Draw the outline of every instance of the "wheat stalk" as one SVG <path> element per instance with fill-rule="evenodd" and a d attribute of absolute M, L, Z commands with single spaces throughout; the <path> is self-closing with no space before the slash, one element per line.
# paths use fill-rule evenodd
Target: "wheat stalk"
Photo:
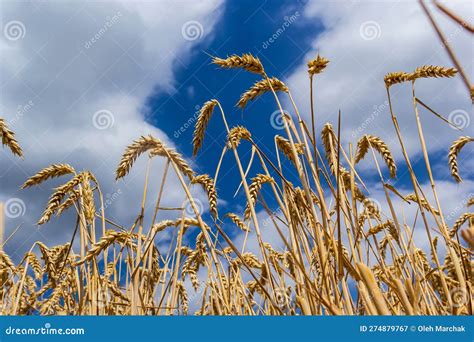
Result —
<path fill-rule="evenodd" d="M 269 91 L 273 88 L 275 92 L 277 91 L 288 92 L 287 86 L 281 81 L 275 77 L 267 79 L 263 79 L 257 82 L 249 89 L 241 95 L 241 97 L 236 106 L 240 107 L 240 108 L 244 109 L 249 101 L 253 101 L 253 100 Z"/>
<path fill-rule="evenodd" d="M 244 212 L 244 220 L 248 220 L 250 217 L 251 211 L 251 207 L 255 206 L 256 200 L 258 195 L 264 183 L 274 183 L 274 179 L 270 176 L 263 174 L 258 174 L 257 176 L 251 179 L 251 183 L 249 187 L 249 189 L 250 197 Z"/>
<path fill-rule="evenodd" d="M 192 178 L 191 182 L 194 184 L 201 184 L 204 189 L 206 190 L 208 198 L 210 210 L 213 216 L 216 218 L 218 217 L 217 206 L 217 193 L 214 185 L 214 181 L 209 175 L 205 174 L 201 175 L 199 175 Z"/>
<path fill-rule="evenodd" d="M 59 177 L 67 174 L 71 174 L 75 173 L 75 169 L 68 164 L 53 164 L 41 170 L 34 175 L 27 179 L 21 187 L 23 189 L 36 185 L 38 185 L 47 180 L 53 178 Z"/>
<path fill-rule="evenodd" d="M 453 237 L 457 234 L 458 231 L 461 227 L 466 221 L 474 219 L 474 213 L 465 213 L 462 215 L 457 219 L 453 225 L 452 229 L 450 232 L 450 236 Z"/>
<path fill-rule="evenodd" d="M 100 252 L 106 249 L 110 246 L 115 243 L 126 243 L 130 238 L 130 234 L 127 232 L 108 230 L 101 238 L 97 243 L 93 244 L 87 253 L 85 257 L 77 262 L 76 266 L 84 263 L 93 259 L 100 254 Z"/>
<path fill-rule="evenodd" d="M 387 88 L 391 87 L 393 85 L 405 82 L 410 80 L 410 74 L 403 72 L 393 72 L 386 74 L 384 77 L 384 81 Z"/>
<path fill-rule="evenodd" d="M 213 99 L 213 100 L 208 101 L 201 107 L 198 118 L 196 123 L 194 132 L 193 137 L 193 155 L 194 157 L 202 146 L 204 139 L 205 132 L 213 112 L 214 108 L 217 104 L 217 100 Z"/>
<path fill-rule="evenodd" d="M 458 71 L 454 68 L 448 68 L 440 66 L 425 65 L 415 69 L 414 73 L 409 74 L 409 79 L 413 81 L 419 78 L 437 78 L 442 77 L 447 78 L 454 77 Z"/>
<path fill-rule="evenodd" d="M 159 140 L 155 138 L 150 135 L 146 136 L 143 136 L 136 140 L 131 144 L 127 147 L 116 170 L 116 180 L 121 178 L 128 174 L 131 168 L 138 157 L 142 154 L 151 149 L 163 149 L 163 144 Z"/>
<path fill-rule="evenodd" d="M 277 135 L 275 138 L 276 143 L 278 147 L 289 160 L 296 164 L 296 161 L 294 160 L 294 156 L 292 151 L 291 144 L 289 141 L 281 136 Z M 304 144 L 300 143 L 296 143 L 294 144 L 297 154 L 300 155 L 304 154 Z"/>
<path fill-rule="evenodd" d="M 326 67 L 329 62 L 329 60 L 323 57 L 322 57 L 318 54 L 316 58 L 312 60 L 307 63 L 308 69 L 308 74 L 309 74 L 311 78 L 313 75 L 321 73 Z"/>
<path fill-rule="evenodd" d="M 49 200 L 46 208 L 37 224 L 41 225 L 48 222 L 53 214 L 59 209 L 61 203 L 64 198 L 69 192 L 73 190 L 73 188 L 82 183 L 88 172 L 81 172 L 75 176 L 69 181 L 65 184 L 55 189 L 55 192 L 51 196 Z"/>
<path fill-rule="evenodd" d="M 355 163 L 357 163 L 364 158 L 370 147 L 374 148 L 378 152 L 381 154 L 390 172 L 390 175 L 392 178 L 396 177 L 396 166 L 395 161 L 390 150 L 383 140 L 378 137 L 371 135 L 367 134 L 358 141 L 357 147 L 357 151 L 355 159 Z"/>
<path fill-rule="evenodd" d="M 249 232 L 250 230 L 249 228 L 236 214 L 232 213 L 227 213 L 225 216 L 230 218 L 234 224 L 236 224 L 241 230 L 245 232 Z"/>
<path fill-rule="evenodd" d="M 232 55 L 224 59 L 216 57 L 213 57 L 212 62 L 213 63 L 223 68 L 242 68 L 250 72 L 259 74 L 265 77 L 265 72 L 262 64 L 258 57 L 254 57 L 253 55 L 249 54 L 243 54 L 242 56 Z"/>
<path fill-rule="evenodd" d="M 251 135 L 250 133 L 245 127 L 241 126 L 237 126 L 235 127 L 234 127 L 229 131 L 227 140 L 229 147 L 233 147 L 237 148 L 239 145 L 242 139 L 247 140 L 251 140 Z"/>
<path fill-rule="evenodd" d="M 21 157 L 23 156 L 23 152 L 16 139 L 15 140 L 15 135 L 8 127 L 4 119 L 0 118 L 0 132 L 2 139 L 2 145 L 5 145 L 9 147 L 13 154 L 17 155 L 17 156 Z"/>
<path fill-rule="evenodd" d="M 423 208 L 424 208 L 429 211 L 432 211 L 434 214 L 439 216 L 440 215 L 439 211 L 431 206 L 426 199 L 422 198 L 419 198 L 419 202 Z M 418 203 L 417 196 L 413 193 L 414 194 L 410 194 L 404 197 L 405 200 L 414 202 Z"/>
<path fill-rule="evenodd" d="M 451 173 L 453 177 L 458 183 L 462 181 L 462 179 L 459 174 L 458 167 L 458 163 L 457 158 L 462 148 L 468 143 L 474 141 L 474 138 L 467 136 L 463 136 L 458 139 L 454 141 L 449 150 L 448 157 L 448 161 Z"/>

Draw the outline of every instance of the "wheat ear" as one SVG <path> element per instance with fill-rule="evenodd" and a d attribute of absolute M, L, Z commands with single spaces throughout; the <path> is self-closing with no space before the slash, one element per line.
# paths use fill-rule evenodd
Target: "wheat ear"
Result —
<path fill-rule="evenodd" d="M 14 132 L 9 129 L 4 119 L 0 118 L 0 132 L 2 139 L 2 145 L 5 145 L 9 147 L 13 154 L 17 155 L 17 156 L 21 157 L 23 156 L 23 152 L 17 141 L 14 136 Z"/>
<path fill-rule="evenodd" d="M 277 135 L 275 138 L 276 143 L 278 147 L 283 153 L 286 157 L 294 163 L 296 163 L 292 152 L 291 143 L 286 139 L 281 136 Z M 294 144 L 297 154 L 300 155 L 304 153 L 304 144 L 300 143 L 296 143 Z"/>
<path fill-rule="evenodd" d="M 355 159 L 355 163 L 357 163 L 364 158 L 370 147 L 374 148 L 378 152 L 381 154 L 390 172 L 390 175 L 393 179 L 396 175 L 396 166 L 395 161 L 392 154 L 390 150 L 384 141 L 378 137 L 371 135 L 366 135 L 360 139 L 357 146 L 357 151 Z"/>
<path fill-rule="evenodd" d="M 413 73 L 409 74 L 409 79 L 413 81 L 419 78 L 435 78 L 444 77 L 448 78 L 456 76 L 457 70 L 454 68 L 448 68 L 440 66 L 427 65 L 416 68 Z"/>
<path fill-rule="evenodd" d="M 268 79 L 264 79 L 257 82 L 249 89 L 244 93 L 242 95 L 239 101 L 236 106 L 240 107 L 240 108 L 244 109 L 248 102 L 253 100 L 271 90 L 269 83 L 270 81 L 271 86 L 275 92 L 278 91 L 288 92 L 287 86 L 281 81 L 275 77 L 273 77 Z"/>
<path fill-rule="evenodd" d="M 242 56 L 232 55 L 224 59 L 216 57 L 212 58 L 212 63 L 213 63 L 223 68 L 242 68 L 250 72 L 259 74 L 265 76 L 264 68 L 261 62 L 258 57 L 254 57 L 253 55 L 249 54 L 243 54 Z"/>
<path fill-rule="evenodd" d="M 23 189 L 36 185 L 38 185 L 47 180 L 53 178 L 59 177 L 63 175 L 75 173 L 75 169 L 68 164 L 53 164 L 41 170 L 34 175 L 29 178 L 21 187 Z"/>
<path fill-rule="evenodd" d="M 249 201 L 244 212 L 244 220 L 248 220 L 250 217 L 251 211 L 251 207 L 255 206 L 258 194 L 265 183 L 274 183 L 274 179 L 271 177 L 267 175 L 263 174 L 258 174 L 256 177 L 252 178 L 251 183 L 249 187 L 249 192 L 250 196 Z"/>
<path fill-rule="evenodd" d="M 204 189 L 206 190 L 208 198 L 210 210 L 213 216 L 217 218 L 218 217 L 217 206 L 217 193 L 214 185 L 214 181 L 209 175 L 205 174 L 201 175 L 199 175 L 192 178 L 191 182 L 194 184 L 201 184 Z"/>
<path fill-rule="evenodd" d="M 232 213 L 227 213 L 225 216 L 230 218 L 241 230 L 245 232 L 249 232 L 251 230 L 245 224 L 236 214 Z"/>
<path fill-rule="evenodd" d="M 229 132 L 227 140 L 228 142 L 228 146 L 231 147 L 238 147 L 242 139 L 246 140 L 250 140 L 251 138 L 251 134 L 245 127 L 241 126 L 237 126 L 232 128 Z"/>
<path fill-rule="evenodd" d="M 458 183 L 462 181 L 462 179 L 459 174 L 457 158 L 462 148 L 468 143 L 474 141 L 474 138 L 467 136 L 463 136 L 458 139 L 454 141 L 449 150 L 448 157 L 448 161 L 451 172 L 451 174 L 453 177 Z"/>
<path fill-rule="evenodd" d="M 321 73 L 326 67 L 329 62 L 329 60 L 323 57 L 322 57 L 318 54 L 316 58 L 312 60 L 307 63 L 308 69 L 308 74 L 309 74 L 311 78 L 313 75 Z"/>
<path fill-rule="evenodd" d="M 196 123 L 194 132 L 193 137 L 193 155 L 194 157 L 202 146 L 204 139 L 205 132 L 213 112 L 214 108 L 217 104 L 217 100 L 213 99 L 213 100 L 208 101 L 201 107 L 198 118 Z"/>
<path fill-rule="evenodd" d="M 393 85 L 409 81 L 411 76 L 407 73 L 403 72 L 393 72 L 386 74 L 384 77 L 384 81 L 387 88 L 388 88 Z"/>

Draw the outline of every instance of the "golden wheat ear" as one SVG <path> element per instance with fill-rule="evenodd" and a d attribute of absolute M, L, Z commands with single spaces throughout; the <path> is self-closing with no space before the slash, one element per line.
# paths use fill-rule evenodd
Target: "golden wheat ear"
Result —
<path fill-rule="evenodd" d="M 21 187 L 23 189 L 36 185 L 38 185 L 49 179 L 59 177 L 64 175 L 69 174 L 75 173 L 75 169 L 71 165 L 67 164 L 51 164 L 51 165 L 41 170 L 34 175 L 27 179 Z"/>
<path fill-rule="evenodd" d="M 249 101 L 253 101 L 253 100 L 269 91 L 273 88 L 274 92 L 279 91 L 288 92 L 287 86 L 281 81 L 275 77 L 268 79 L 263 79 L 257 82 L 249 89 L 244 93 L 242 95 L 239 101 L 236 106 L 244 109 Z"/>
<path fill-rule="evenodd" d="M 355 163 L 357 163 L 364 158 L 370 147 L 374 148 L 378 153 L 380 153 L 386 164 L 390 172 L 390 176 L 393 178 L 396 177 L 396 166 L 395 161 L 391 152 L 387 145 L 383 140 L 378 137 L 371 135 L 366 135 L 360 139 L 357 145 L 357 151 L 355 159 Z"/>
<path fill-rule="evenodd" d="M 329 62 L 329 60 L 323 57 L 322 57 L 318 54 L 316 58 L 312 60 L 307 63 L 308 69 L 308 74 L 309 74 L 311 78 L 313 75 L 321 73 L 327 66 Z"/>
<path fill-rule="evenodd" d="M 148 136 L 143 136 L 136 140 L 131 144 L 127 147 L 116 170 L 116 180 L 121 178 L 128 174 L 131 168 L 138 157 L 142 154 L 149 150 L 154 149 L 163 149 L 163 144 L 158 140 L 150 135 Z"/>
<path fill-rule="evenodd" d="M 449 150 L 448 157 L 448 161 L 451 173 L 453 177 L 458 183 L 462 181 L 462 179 L 459 174 L 457 158 L 463 147 L 470 142 L 474 141 L 474 138 L 467 136 L 463 136 L 458 139 L 454 141 Z"/>
<path fill-rule="evenodd" d="M 193 156 L 196 155 L 203 144 L 205 132 L 215 107 L 218 103 L 218 101 L 214 99 L 209 101 L 208 101 L 201 107 L 193 135 Z"/>
<path fill-rule="evenodd" d="M 384 81 L 387 88 L 391 87 L 393 85 L 398 84 L 409 81 L 410 79 L 410 74 L 409 74 L 405 72 L 393 72 L 386 74 L 384 77 Z"/>
<path fill-rule="evenodd" d="M 213 63 L 223 68 L 231 69 L 234 68 L 241 68 L 250 72 L 262 75 L 262 76 L 266 76 L 263 66 L 259 58 L 254 56 L 250 54 L 243 54 L 242 56 L 232 55 L 224 59 L 217 57 L 213 57 L 212 62 Z"/>
<path fill-rule="evenodd" d="M 248 220 L 250 218 L 251 212 L 251 207 L 255 207 L 257 197 L 259 193 L 262 188 L 263 184 L 268 183 L 274 183 L 274 179 L 270 176 L 263 174 L 258 174 L 256 177 L 252 178 L 252 182 L 249 187 L 250 198 L 245 209 L 244 216 L 244 220 Z"/>
<path fill-rule="evenodd" d="M 192 178 L 191 183 L 194 184 L 199 184 L 206 190 L 208 198 L 210 210 L 212 215 L 216 218 L 218 217 L 217 204 L 217 193 L 214 185 L 214 181 L 209 175 L 205 174 L 201 175 L 199 175 Z"/>
<path fill-rule="evenodd" d="M 413 81 L 419 78 L 449 78 L 454 77 L 457 73 L 457 69 L 431 65 L 427 65 L 416 68 L 413 73 L 409 74 L 409 80 Z"/>
<path fill-rule="evenodd" d="M 229 132 L 227 140 L 227 145 L 228 143 L 229 147 L 233 147 L 237 148 L 239 145 L 242 139 L 251 141 L 251 134 L 245 127 L 241 126 L 237 126 L 232 128 Z"/>
<path fill-rule="evenodd" d="M 9 147 L 12 153 L 20 157 L 23 157 L 23 152 L 16 139 L 15 140 L 15 136 L 14 132 L 9 129 L 4 119 L 0 118 L 0 133 L 2 140 L 2 145 Z"/>

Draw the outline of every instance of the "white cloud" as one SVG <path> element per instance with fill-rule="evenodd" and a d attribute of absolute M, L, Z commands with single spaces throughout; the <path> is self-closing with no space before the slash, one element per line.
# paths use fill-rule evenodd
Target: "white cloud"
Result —
<path fill-rule="evenodd" d="M 20 37 L 13 31 L 4 30 L 0 40 L 1 66 L 1 115 L 9 122 L 25 152 L 25 160 L 14 159 L 9 153 L 0 153 L 0 199 L 5 200 L 13 197 L 22 199 L 26 206 L 25 216 L 7 220 L 7 236 L 21 223 L 22 227 L 6 247 L 8 252 L 23 251 L 39 238 L 49 244 L 67 242 L 72 235 L 71 216 L 54 220 L 37 231 L 33 225 L 38 218 L 55 181 L 46 184 L 39 189 L 19 191 L 19 187 L 28 176 L 51 163 L 68 162 L 78 169 L 91 169 L 98 177 L 105 195 L 117 195 L 110 205 L 108 216 L 127 226 L 138 213 L 144 180 L 145 160 L 139 161 L 125 181 L 114 183 L 114 172 L 125 146 L 142 134 L 152 134 L 172 146 L 172 142 L 160 129 L 145 122 L 144 104 L 147 96 L 158 90 L 172 90 L 174 86 L 173 69 L 185 64 L 193 47 L 212 38 L 212 29 L 219 17 L 222 0 L 184 2 L 166 1 L 152 2 L 110 1 L 106 3 L 96 2 L 72 2 L 62 5 L 55 2 L 13 3 L 2 3 L 2 30 L 11 22 L 21 22 Z M 180 206 L 184 199 L 184 195 L 171 171 L 166 190 L 165 205 Z M 154 182 L 149 194 L 150 206 L 154 203 L 164 163 L 160 160 L 154 162 L 151 171 Z M 189 22 L 199 22 L 197 38 L 184 35 L 195 34 L 181 30 Z M 206 203 L 202 193 L 197 195 Z"/>
<path fill-rule="evenodd" d="M 381 136 L 393 149 L 396 156 L 400 159 L 401 153 L 386 103 L 387 98 L 383 78 L 386 73 L 396 71 L 411 71 L 424 64 L 453 66 L 418 2 L 400 1 L 335 2 L 323 1 L 309 1 L 303 14 L 307 20 L 321 20 L 325 30 L 314 39 L 310 52 L 304 57 L 305 62 L 314 58 L 319 53 L 331 61 L 323 73 L 315 76 L 315 100 L 316 122 L 319 129 L 327 120 L 336 123 L 338 110 L 342 110 L 342 136 L 345 142 L 356 142 L 361 135 L 369 133 Z M 463 110 L 466 116 L 472 116 L 471 102 L 460 76 L 453 79 L 441 79 L 419 80 L 416 86 L 418 96 L 427 104 L 445 116 L 456 110 Z M 392 97 L 403 135 L 411 154 L 421 152 L 411 97 L 411 85 L 392 86 Z M 471 79 L 473 73 L 471 39 L 469 34 L 437 11 L 433 11 L 446 36 Z M 424 109 L 420 108 L 425 137 L 430 150 L 447 150 L 460 133 L 436 118 Z M 308 119 L 310 111 L 307 96 L 309 85 L 306 67 L 304 63 L 286 80 L 297 100 L 300 111 Z M 467 20 L 473 17 L 473 8 L 469 1 L 450 1 L 448 5 Z M 472 134 L 472 124 L 465 128 L 464 134 Z"/>

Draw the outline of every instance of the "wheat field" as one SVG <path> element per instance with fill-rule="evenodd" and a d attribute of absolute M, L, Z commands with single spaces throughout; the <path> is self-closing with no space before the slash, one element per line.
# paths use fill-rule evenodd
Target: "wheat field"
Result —
<path fill-rule="evenodd" d="M 210 120 L 220 121 L 228 134 L 221 157 L 232 158 L 240 174 L 240 185 L 246 199 L 242 212 L 221 212 L 218 193 L 220 162 L 211 175 L 195 173 L 186 158 L 153 136 L 142 136 L 130 143 L 117 163 L 116 176 L 117 182 L 132 173 L 137 158 L 165 158 L 166 164 L 153 212 L 144 208 L 149 181 L 146 175 L 142 205 L 132 226 L 122 226 L 108 218 L 99 181 L 90 170 L 77 171 L 71 164 L 52 164 L 26 179 L 22 188 L 34 187 L 60 176 L 64 184 L 54 189 L 38 222 L 42 226 L 67 210 L 76 213 L 76 220 L 71 223 L 71 243 L 49 247 L 40 241 L 36 242 L 16 265 L 5 252 L 0 251 L 0 311 L 2 315 L 377 315 L 472 315 L 474 306 L 472 299 L 473 276 L 474 214 L 468 210 L 474 201 L 471 197 L 464 212 L 451 227 L 446 223 L 435 183 L 418 108 L 421 104 L 415 94 L 417 79 L 453 78 L 458 71 L 454 68 L 426 65 L 409 72 L 391 72 L 384 77 L 391 118 L 403 156 L 402 161 L 396 161 L 389 146 L 379 137 L 368 134 L 346 147 L 341 143 L 340 122 L 325 124 L 321 132 L 315 132 L 316 112 L 312 110 L 310 122 L 303 120 L 289 88 L 280 80 L 267 74 L 260 60 L 250 54 L 211 59 L 213 63 L 223 69 L 243 69 L 260 79 L 240 96 L 237 106 L 243 108 L 263 95 L 273 97 L 280 111 L 285 134 L 275 136 L 275 153 L 270 155 L 262 150 L 250 131 L 244 126 L 229 127 L 224 109 L 218 99 L 211 99 L 201 107 L 193 137 L 193 154 L 197 155 L 205 144 L 205 133 Z M 410 83 L 413 93 L 413 113 L 432 194 L 423 191 L 414 170 L 398 122 L 397 109 L 392 107 L 391 90 L 401 83 Z M 168 173 L 175 173 L 192 209 L 192 216 L 181 207 L 179 219 L 157 221 Z M 383 206 L 390 209 L 385 213 L 372 199 L 358 170 L 363 163 L 377 171 L 385 196 Z M 462 183 L 462 171 L 457 158 L 474 138 L 461 135 L 446 151 L 453 181 Z M 417 207 L 416 229 L 422 231 L 426 249 L 417 247 L 414 237 L 415 223 L 407 221 L 394 204 L 395 199 Z M 17 139 L 4 120 L 0 119 L 2 144 L 19 158 L 24 156 Z M 397 163 L 404 163 L 409 172 L 411 191 L 407 193 L 389 184 L 391 179 L 397 177 Z M 311 95 L 314 80 L 330 62 L 319 55 L 307 64 Z M 191 193 L 191 187 L 202 187 L 208 197 L 209 215 L 203 215 Z M 174 230 L 176 234 L 166 254 L 159 251 L 156 240 L 166 230 Z M 241 162 L 243 150 L 252 152 L 252 162 L 261 172 L 248 175 L 249 167 Z M 281 243 L 279 249 L 262 237 L 263 223 Z M 245 233 L 244 244 L 238 245 L 229 235 L 231 229 Z M 258 253 L 249 252 L 245 243 L 252 238 L 258 242 Z M 288 115 L 282 108 L 283 97 L 292 103 L 292 115 Z M 190 244 L 186 235 L 191 227 L 199 232 Z M 257 214 L 258 209 L 268 212 L 268 220 L 264 223 Z M 198 307 L 190 308 L 190 298 L 197 299 Z M 288 175 L 288 168 L 298 177 Z M 144 225 L 147 217 L 153 224 Z"/>

